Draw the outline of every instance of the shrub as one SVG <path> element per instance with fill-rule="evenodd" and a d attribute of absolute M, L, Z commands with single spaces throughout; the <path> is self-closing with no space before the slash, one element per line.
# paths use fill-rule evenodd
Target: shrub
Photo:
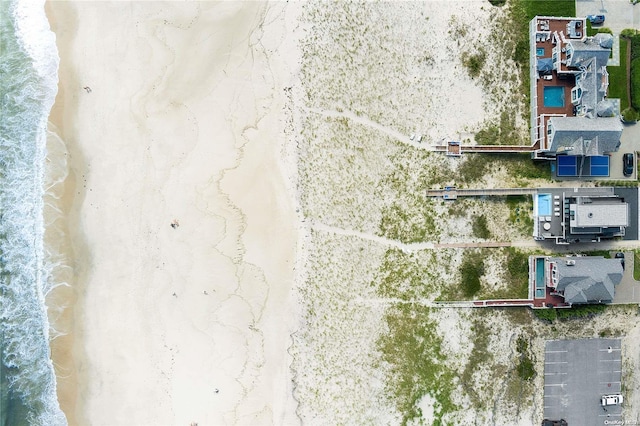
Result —
<path fill-rule="evenodd" d="M 637 120 L 638 116 L 637 112 L 634 108 L 630 107 L 622 111 L 622 118 L 625 123 L 635 123 Z"/>
<path fill-rule="evenodd" d="M 480 145 L 490 145 L 499 144 L 500 134 L 500 129 L 494 125 L 490 125 L 483 129 L 482 129 L 476 133 L 474 138 L 476 142 Z"/>
<path fill-rule="evenodd" d="M 556 312 L 558 319 L 563 320 L 567 320 L 583 318 L 591 318 L 601 313 L 606 310 L 607 306 L 601 304 L 599 305 L 583 305 L 575 306 L 571 308 L 567 309 L 558 309 Z"/>
<path fill-rule="evenodd" d="M 472 227 L 472 232 L 475 237 L 483 239 L 487 239 L 491 238 L 491 233 L 487 225 L 487 220 L 485 215 L 481 215 L 473 218 Z"/>
<path fill-rule="evenodd" d="M 461 273 L 461 284 L 463 295 L 464 297 L 469 298 L 473 297 L 481 288 L 480 278 L 484 273 L 484 262 L 482 257 L 476 254 L 472 254 L 464 258 L 460 269 Z"/>
<path fill-rule="evenodd" d="M 471 78 L 475 78 L 479 76 L 482 69 L 486 60 L 486 52 L 481 49 L 477 54 L 469 55 L 466 51 L 462 56 L 462 64 L 466 67 Z"/>
<path fill-rule="evenodd" d="M 640 58 L 637 58 L 631 61 L 631 75 L 630 79 L 631 89 L 631 97 L 632 107 L 637 110 L 640 110 Z"/>
<path fill-rule="evenodd" d="M 521 66 L 527 65 L 529 60 L 529 45 L 528 40 L 524 40 L 520 39 L 516 44 L 514 51 L 513 60 Z"/>
<path fill-rule="evenodd" d="M 500 7 L 504 5 L 506 2 L 506 0 L 489 0 L 490 3 L 494 6 Z"/>
<path fill-rule="evenodd" d="M 630 38 L 637 34 L 638 32 L 637 30 L 633 29 L 625 29 L 621 31 L 620 35 L 621 37 Z"/>
<path fill-rule="evenodd" d="M 490 158 L 485 154 L 475 154 L 466 156 L 458 168 L 458 178 L 466 184 L 474 183 L 482 179 L 488 170 L 490 162 Z"/>
<path fill-rule="evenodd" d="M 541 320 L 546 322 L 551 323 L 557 318 L 556 311 L 554 308 L 549 308 L 545 309 L 534 309 L 533 312 L 534 316 Z"/>
<path fill-rule="evenodd" d="M 521 336 L 519 336 L 516 343 L 516 348 L 520 358 L 519 362 L 517 366 L 518 374 L 521 379 L 526 381 L 530 381 L 535 375 L 535 371 L 533 362 L 530 357 L 529 348 L 528 342 Z"/>

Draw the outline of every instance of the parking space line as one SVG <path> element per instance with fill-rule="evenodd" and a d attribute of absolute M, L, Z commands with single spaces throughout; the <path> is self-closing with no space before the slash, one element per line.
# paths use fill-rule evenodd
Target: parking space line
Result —
<path fill-rule="evenodd" d="M 605 382 L 600 382 L 600 384 L 606 384 L 604 383 L 611 384 L 619 384 L 622 382 L 618 381 L 603 381 Z"/>
<path fill-rule="evenodd" d="M 545 364 L 566 364 L 569 362 L 567 361 L 559 361 L 555 362 L 545 362 Z"/>
<path fill-rule="evenodd" d="M 621 348 L 611 348 L 611 352 L 616 351 L 621 351 Z M 599 349 L 600 352 L 607 351 L 605 352 L 609 352 L 609 349 Z"/>
<path fill-rule="evenodd" d="M 600 414 L 599 417 L 620 417 L 623 415 L 621 414 Z"/>
<path fill-rule="evenodd" d="M 557 372 L 555 373 L 544 373 L 545 376 L 556 375 L 565 375 L 569 373 L 565 372 Z"/>
<path fill-rule="evenodd" d="M 545 353 L 566 353 L 569 351 L 565 350 L 559 350 L 555 351 L 545 351 Z"/>
<path fill-rule="evenodd" d="M 622 360 L 620 359 L 606 360 L 602 359 L 598 361 L 603 362 L 619 362 Z"/>
<path fill-rule="evenodd" d="M 565 383 L 562 383 L 558 384 L 545 384 L 544 387 L 560 386 L 565 386 Z"/>

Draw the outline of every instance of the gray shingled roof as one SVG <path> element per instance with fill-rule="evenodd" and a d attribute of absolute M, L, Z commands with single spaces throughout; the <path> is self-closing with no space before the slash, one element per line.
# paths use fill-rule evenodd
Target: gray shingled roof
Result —
<path fill-rule="evenodd" d="M 597 33 L 593 38 L 594 42 L 598 43 L 601 47 L 608 49 L 611 49 L 613 46 L 614 40 L 612 35 L 607 33 Z"/>
<path fill-rule="evenodd" d="M 610 54 L 610 49 L 602 47 L 599 41 L 593 41 L 588 38 L 584 41 L 571 40 L 570 43 L 573 49 L 573 53 L 570 61 L 567 61 L 567 66 L 574 67 L 578 67 L 583 63 L 595 57 L 596 61 L 599 66 L 606 65 Z"/>
<path fill-rule="evenodd" d="M 598 116 L 601 117 L 614 117 L 615 115 L 615 107 L 613 103 L 611 101 L 607 100 L 602 100 L 597 104 L 596 111 Z"/>
<path fill-rule="evenodd" d="M 622 124 L 618 118 L 614 117 L 601 117 L 594 119 L 583 117 L 551 117 L 548 122 L 553 126 L 554 132 L 552 137 L 550 150 L 553 152 L 561 152 L 569 148 L 579 151 L 586 149 L 578 146 L 586 141 L 597 141 L 598 153 L 594 155 L 601 155 L 607 152 L 615 152 L 618 147 L 623 128 Z"/>
<path fill-rule="evenodd" d="M 557 291 L 564 292 L 565 301 L 572 304 L 597 303 L 608 303 L 613 300 L 615 292 L 615 286 L 622 280 L 623 270 L 619 259 L 606 259 L 599 256 L 596 257 L 551 258 L 550 261 L 556 261 L 558 277 Z M 569 260 L 576 263 L 573 265 L 567 264 Z"/>

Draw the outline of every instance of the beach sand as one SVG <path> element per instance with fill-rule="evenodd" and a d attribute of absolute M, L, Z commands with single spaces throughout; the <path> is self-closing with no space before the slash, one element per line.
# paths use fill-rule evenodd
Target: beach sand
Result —
<path fill-rule="evenodd" d="M 54 246 L 67 260 L 66 285 L 51 292 L 48 301 L 54 328 L 63 334 L 52 342 L 60 402 L 71 424 L 214 424 L 297 423 L 287 352 L 295 319 L 291 291 L 298 240 L 294 189 L 295 167 L 286 151 L 284 108 L 296 65 L 296 5 L 255 3 L 47 2 L 47 10 L 60 52 L 60 90 L 50 118 L 50 128 L 66 145 L 52 144 L 50 162 L 68 163 L 68 175 L 49 202 L 62 210 L 56 228 L 67 232 Z"/>

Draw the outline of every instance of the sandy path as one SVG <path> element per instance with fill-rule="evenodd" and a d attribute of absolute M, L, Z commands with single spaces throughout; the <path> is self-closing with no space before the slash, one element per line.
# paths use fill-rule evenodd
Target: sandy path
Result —
<path fill-rule="evenodd" d="M 283 4 L 244 3 L 50 2 L 47 8 L 61 53 L 61 90 L 52 117 L 68 147 L 70 172 L 64 209 L 68 213 L 76 278 L 74 296 L 78 298 L 70 323 L 73 360 L 58 360 L 65 365 L 59 391 L 61 402 L 72 424 L 168 424 L 295 423 L 287 356 L 293 319 L 290 300 L 296 244 L 296 223 L 289 184 L 293 166 L 283 161 L 285 87 L 291 84 L 296 56 L 293 27 L 297 11 Z"/>

